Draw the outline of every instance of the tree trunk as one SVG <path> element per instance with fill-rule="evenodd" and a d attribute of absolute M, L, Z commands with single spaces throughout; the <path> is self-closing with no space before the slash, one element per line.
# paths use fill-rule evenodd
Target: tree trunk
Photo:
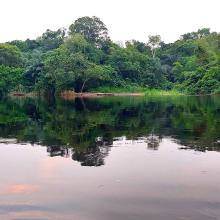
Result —
<path fill-rule="evenodd" d="M 82 85 L 80 93 L 82 94 L 83 92 L 83 90 L 85 86 L 85 84 L 88 79 L 84 80 L 84 81 Z"/>
<path fill-rule="evenodd" d="M 152 49 L 152 54 L 153 60 L 155 58 L 156 50 L 154 49 Z"/>

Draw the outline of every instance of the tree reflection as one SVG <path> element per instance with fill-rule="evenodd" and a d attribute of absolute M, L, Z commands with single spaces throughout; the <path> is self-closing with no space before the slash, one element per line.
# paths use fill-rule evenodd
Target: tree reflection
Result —
<path fill-rule="evenodd" d="M 187 149 L 202 151 L 219 151 L 220 147 L 220 100 L 218 96 L 208 97 L 172 97 L 150 98 L 108 97 L 97 99 L 78 99 L 71 101 L 67 101 L 58 99 L 54 100 L 18 99 L 9 99 L 0 101 L 0 137 L 6 140 L 16 139 L 17 142 L 27 142 L 47 146 L 47 151 L 50 156 L 55 156 L 70 157 L 74 160 L 79 162 L 84 166 L 100 166 L 104 164 L 105 157 L 108 155 L 111 147 L 142 144 L 148 149 L 154 150 L 158 150 L 161 142 L 164 137 L 170 137 L 182 146 L 181 149 Z"/>
<path fill-rule="evenodd" d="M 48 146 L 47 149 L 48 154 L 49 152 L 50 157 L 59 156 L 67 158 L 70 156 L 70 152 L 69 148 L 60 146 Z"/>
<path fill-rule="evenodd" d="M 162 140 L 162 138 L 158 136 L 156 136 L 152 134 L 147 138 L 148 142 L 148 149 L 154 150 L 158 150 L 160 144 Z"/>
<path fill-rule="evenodd" d="M 72 159 L 81 163 L 82 166 L 99 166 L 104 165 L 104 159 L 108 154 L 110 148 L 106 146 L 107 147 L 95 146 L 93 147 L 87 148 L 86 150 L 81 152 L 73 150 Z"/>

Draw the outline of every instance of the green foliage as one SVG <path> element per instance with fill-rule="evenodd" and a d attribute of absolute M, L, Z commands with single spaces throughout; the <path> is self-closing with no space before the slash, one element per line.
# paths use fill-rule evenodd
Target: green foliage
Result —
<path fill-rule="evenodd" d="M 204 29 L 200 29 L 196 32 L 193 32 L 185 34 L 181 36 L 183 40 L 195 40 L 208 36 L 210 33 L 210 29 L 208 28 L 202 28 Z"/>
<path fill-rule="evenodd" d="M 15 46 L 8 44 L 0 44 L 0 65 L 15 67 L 21 67 L 23 63 L 23 61 L 21 53 L 19 49 Z"/>
<path fill-rule="evenodd" d="M 203 29 L 196 32 L 190 33 L 182 37 L 182 39 L 172 44 L 160 48 L 159 55 L 162 65 L 166 64 L 170 67 L 166 69 L 170 70 L 164 73 L 168 76 L 168 79 L 175 83 L 175 87 L 181 90 L 191 94 L 207 94 L 216 93 L 219 89 L 220 81 L 219 77 L 220 63 L 220 35 L 216 33 L 210 33 L 208 29 Z M 173 54 L 172 56 L 169 54 Z"/>
<path fill-rule="evenodd" d="M 160 63 L 158 59 L 154 59 L 150 57 L 145 53 L 142 53 L 131 47 L 125 48 L 123 48 L 116 46 L 110 48 L 110 53 L 107 58 L 107 63 L 113 67 L 117 72 L 121 78 L 129 83 L 136 83 L 142 86 L 145 86 L 150 88 L 155 87 L 160 87 L 164 80 L 161 73 L 160 68 Z"/>
<path fill-rule="evenodd" d="M 100 65 L 95 63 L 99 63 L 100 57 L 99 53 L 94 53 L 97 49 L 87 42 L 83 36 L 78 34 L 73 36 L 66 41 L 60 48 L 48 54 L 45 60 L 44 74 L 45 80 L 42 80 L 47 83 L 49 88 L 51 85 L 53 89 L 59 92 L 68 89 L 83 92 L 84 88 L 86 88 L 86 84 L 90 85 L 91 88 L 98 85 L 102 82 L 111 80 L 110 74 L 114 74 L 114 70 L 111 66 L 105 65 Z"/>
<path fill-rule="evenodd" d="M 108 86 L 102 86 L 95 89 L 94 92 L 109 93 L 128 93 L 145 92 L 146 90 L 146 88 L 135 85 L 128 85 L 124 87 L 122 86 L 118 87 Z"/>
<path fill-rule="evenodd" d="M 34 40 L 28 39 L 24 41 L 17 40 L 0 45 L 0 63 L 5 69 L 1 73 L 1 94 L 5 93 L 18 89 L 28 92 L 36 90 L 41 93 L 48 92 L 52 94 L 58 94 L 65 90 L 73 90 L 77 92 L 90 91 L 96 91 L 105 88 L 122 89 L 122 91 L 129 91 L 133 88 L 143 88 L 147 90 L 178 90 L 182 93 L 197 94 L 206 94 L 219 93 L 220 89 L 220 81 L 219 77 L 220 63 L 220 33 L 212 32 L 207 28 L 201 29 L 196 32 L 193 32 L 182 35 L 180 39 L 173 43 L 165 44 L 161 39 L 160 35 L 149 36 L 148 42 L 146 43 L 134 40 L 126 42 L 125 46 L 120 46 L 112 42 L 108 35 L 108 31 L 105 25 L 98 17 L 86 17 L 78 18 L 74 23 L 70 25 L 68 35 L 63 27 L 55 31 L 47 29 L 41 36 Z M 19 70 L 13 68 L 24 67 L 22 74 Z M 13 74 L 17 71 L 19 74 Z M 11 83 L 8 83 L 11 77 Z"/>
<path fill-rule="evenodd" d="M 22 79 L 23 69 L 21 68 L 15 67 L 11 67 L 0 65 L 0 96 L 1 96 L 11 91 L 21 91 L 23 88 L 22 83 Z"/>
<path fill-rule="evenodd" d="M 39 42 L 39 46 L 41 47 L 43 51 L 47 51 L 55 49 L 59 47 L 64 41 L 65 33 L 65 29 L 61 29 L 61 28 L 56 31 L 54 31 L 47 29 L 45 33 L 41 34 L 43 35 L 36 40 Z"/>
<path fill-rule="evenodd" d="M 72 24 L 70 25 L 69 30 L 70 35 L 79 34 L 83 35 L 87 41 L 94 43 L 98 46 L 101 46 L 103 42 L 109 40 L 108 34 L 108 30 L 105 25 L 99 18 L 94 16 L 92 17 L 91 17 L 85 16 L 87 17 L 82 17 L 78 19 Z"/>

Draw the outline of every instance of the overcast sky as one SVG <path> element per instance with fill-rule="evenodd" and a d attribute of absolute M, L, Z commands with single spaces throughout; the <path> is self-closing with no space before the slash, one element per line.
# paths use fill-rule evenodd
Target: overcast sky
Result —
<path fill-rule="evenodd" d="M 220 32 L 220 0 L 0 0 L 0 5 L 1 9 L 0 16 L 0 42 L 3 42 L 18 39 L 35 38 L 43 33 L 47 29 L 55 30 L 61 27 L 68 27 L 76 19 L 83 16 L 97 16 L 104 22 L 109 30 L 109 33 L 113 41 L 137 39 L 146 42 L 149 35 L 160 34 L 165 42 L 171 42 L 177 40 L 182 33 L 194 31 L 200 28 L 206 27 L 210 27 L 212 31 Z"/>

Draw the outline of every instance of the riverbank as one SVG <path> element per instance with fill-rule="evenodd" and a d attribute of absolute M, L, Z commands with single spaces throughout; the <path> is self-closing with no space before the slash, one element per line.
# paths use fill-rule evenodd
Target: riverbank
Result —
<path fill-rule="evenodd" d="M 77 93 L 76 93 L 72 91 L 66 91 L 61 93 L 61 97 L 65 99 L 80 98 L 95 98 L 111 96 L 143 96 L 146 94 L 144 93 L 124 93 L 126 92 L 122 93 L 109 93 L 93 92 Z"/>
<path fill-rule="evenodd" d="M 113 96 L 131 96 L 135 97 L 146 96 L 174 96 L 187 95 L 173 90 L 159 90 L 155 89 L 147 90 L 142 89 L 131 91 L 132 90 L 120 89 L 114 89 L 114 88 L 111 90 L 99 91 L 93 91 L 89 92 L 77 93 L 73 91 L 67 90 L 61 93 L 60 96 L 65 99 L 82 98 L 95 98 Z M 18 97 L 35 97 L 39 95 L 33 92 L 28 93 L 20 92 L 12 92 L 8 94 L 9 96 Z"/>
<path fill-rule="evenodd" d="M 185 95 L 183 94 L 172 90 L 168 91 L 160 90 L 144 90 L 146 91 L 138 92 L 118 92 L 112 91 L 114 92 L 90 92 L 80 93 L 76 93 L 73 91 L 65 91 L 61 93 L 61 97 L 65 99 L 80 98 L 95 98 L 111 96 L 131 96 L 135 97 L 146 96 L 174 96 Z"/>
<path fill-rule="evenodd" d="M 142 91 L 137 91 L 133 92 L 125 91 L 122 90 L 117 92 L 113 88 L 113 92 L 89 92 L 77 93 L 73 91 L 68 90 L 63 92 L 59 95 L 61 98 L 66 99 L 85 98 L 92 98 L 111 97 L 124 97 L 128 96 L 133 97 L 147 97 L 172 96 L 205 96 L 218 95 L 216 94 L 196 94 L 192 95 L 192 94 L 181 93 L 175 90 L 160 90 L 154 89 Z M 43 96 L 33 92 L 28 93 L 20 92 L 12 92 L 8 94 L 8 96 L 15 97 L 19 97 L 23 98 L 28 97 L 36 97 Z"/>
<path fill-rule="evenodd" d="M 33 97 L 38 96 L 36 93 L 32 92 L 27 93 L 23 92 L 12 92 L 8 94 L 8 96 L 17 97 Z"/>
<path fill-rule="evenodd" d="M 187 95 L 185 94 L 173 89 L 171 90 L 153 89 L 148 88 L 144 87 L 137 86 L 119 87 L 108 87 L 104 86 L 106 87 L 99 87 L 93 92 L 106 93 L 123 94 L 138 94 L 154 96 L 168 96 L 173 95 L 171 96 L 183 95 Z"/>

